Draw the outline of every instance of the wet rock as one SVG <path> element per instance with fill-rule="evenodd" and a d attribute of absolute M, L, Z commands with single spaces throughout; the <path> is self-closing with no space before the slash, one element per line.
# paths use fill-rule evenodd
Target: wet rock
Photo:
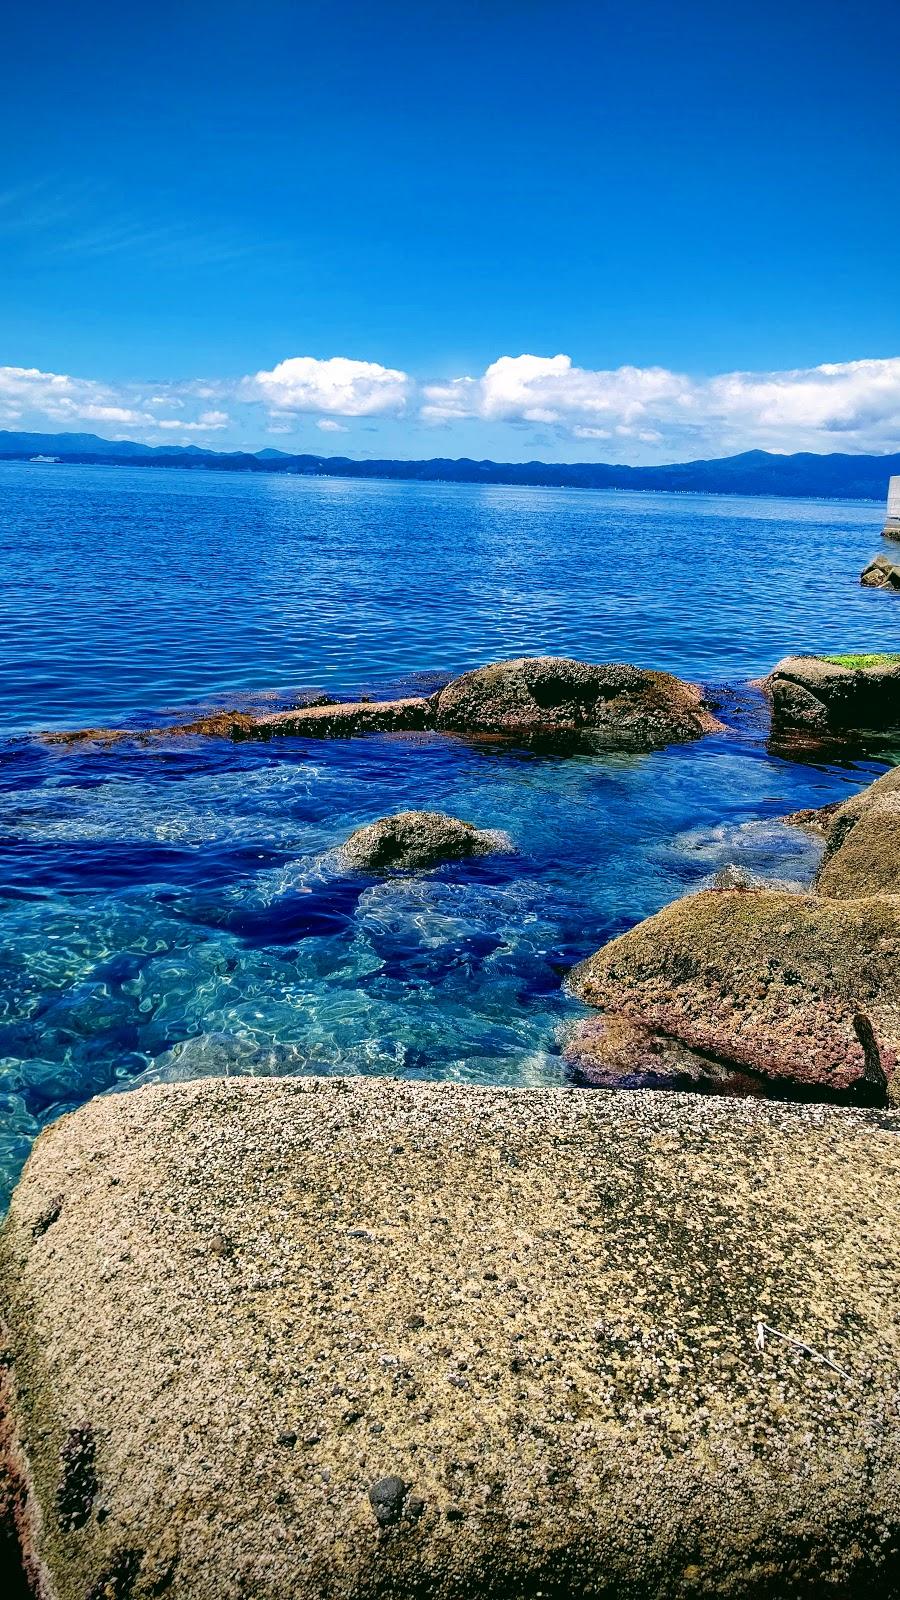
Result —
<path fill-rule="evenodd" d="M 661 1089 L 741 1097 L 764 1097 L 770 1088 L 766 1080 L 686 1046 L 678 1040 L 619 1016 L 610 1014 L 582 1020 L 571 1033 L 563 1045 L 563 1057 L 573 1081 L 584 1087 L 615 1089 Z"/>
<path fill-rule="evenodd" d="M 737 864 L 729 863 L 720 868 L 715 874 L 713 880 L 713 888 L 749 889 L 763 886 L 760 876 Z"/>
<path fill-rule="evenodd" d="M 44 743 L 65 746 L 88 742 L 107 745 L 124 741 L 147 744 L 170 738 L 193 737 L 225 738 L 236 742 L 286 736 L 317 738 L 354 737 L 369 732 L 394 732 L 423 730 L 433 723 L 432 703 L 422 695 L 390 701 L 335 702 L 325 696 L 314 703 L 275 713 L 257 714 L 238 710 L 218 712 L 186 722 L 147 730 L 96 728 L 47 733 L 43 735 Z"/>
<path fill-rule="evenodd" d="M 256 740 L 284 736 L 319 738 L 351 737 L 371 732 L 423 731 L 436 727 L 448 732 L 483 733 L 520 739 L 569 738 L 588 734 L 608 745 L 644 750 L 695 738 L 722 727 L 705 702 L 700 689 L 669 674 L 622 665 L 594 665 L 563 658 L 533 657 L 496 663 L 461 676 L 429 697 L 419 695 L 388 701 L 333 702 L 327 698 L 289 710 L 262 714 L 239 709 L 217 712 L 182 723 L 147 730 L 92 728 L 43 734 L 45 743 L 67 746 L 84 742 L 149 744 L 165 738 L 198 736 Z"/>
<path fill-rule="evenodd" d="M 488 854 L 511 846 L 508 837 L 496 831 L 479 830 L 472 824 L 443 813 L 411 810 L 386 817 L 357 829 L 337 853 L 344 869 L 367 872 L 428 867 L 446 861 Z"/>
<path fill-rule="evenodd" d="M 882 553 L 875 556 L 861 574 L 860 583 L 863 586 L 894 590 L 900 590 L 900 562 L 893 560 L 886 555 Z"/>
<path fill-rule="evenodd" d="M 824 806 L 813 808 L 803 808 L 787 815 L 783 819 L 785 823 L 803 828 L 820 837 L 827 837 L 830 831 L 832 819 L 842 802 L 830 802 Z"/>
<path fill-rule="evenodd" d="M 845 738 L 870 732 L 884 732 L 900 727 L 900 657 L 871 657 L 871 665 L 857 666 L 816 656 L 792 656 L 781 661 L 763 683 L 772 706 L 772 737 L 801 736 L 817 741 Z"/>
<path fill-rule="evenodd" d="M 239 732 L 237 737 L 264 738 L 289 735 L 302 737 L 333 738 L 357 736 L 369 732 L 421 731 L 432 725 L 433 713 L 430 701 L 421 695 L 390 701 L 367 700 L 281 712 L 255 718 L 251 729 L 247 733 Z"/>
<path fill-rule="evenodd" d="M 573 991 L 588 1003 L 714 1057 L 719 1062 L 773 1081 L 773 1086 L 799 1094 L 883 1102 L 885 1084 L 900 1064 L 900 899 L 828 900 L 820 896 L 768 890 L 705 891 L 677 901 L 600 950 L 574 971 L 570 980 Z"/>
<path fill-rule="evenodd" d="M 179 1042 L 158 1056 L 142 1076 L 142 1081 L 176 1082 L 190 1080 L 204 1076 L 230 1076 L 234 1074 L 261 1076 L 274 1076 L 305 1069 L 309 1056 L 298 1047 L 279 1043 L 261 1044 L 251 1036 L 216 1031 L 198 1035 Z"/>
<path fill-rule="evenodd" d="M 705 703 L 700 689 L 664 672 L 646 671 L 627 665 L 594 665 L 565 658 L 526 657 L 493 664 L 456 678 L 434 698 L 437 728 L 451 731 L 492 734 L 525 739 L 589 734 L 609 744 L 637 748 L 651 748 L 695 738 L 722 727 Z"/>
<path fill-rule="evenodd" d="M 22 1523 L 41 1592 L 63 1599 L 175 1600 L 373 1600 L 533 1597 L 776 1600 L 788 1594 L 895 1596 L 900 1588 L 900 1432 L 895 1392 L 900 1332 L 900 1142 L 891 1113 L 674 1095 L 478 1088 L 452 1084 L 235 1078 L 156 1087 L 98 1099 L 43 1132 L 16 1192 L 0 1244 L 0 1293 L 12 1364 L 3 1374 L 33 1514 Z M 67 1528 L 56 1497 L 62 1444 L 76 1417 L 92 1418 L 105 1517 Z M 390 1217 L 391 1245 L 355 1279 L 345 1266 L 347 1228 Z M 229 1278 L 197 1252 L 197 1239 L 224 1225 L 240 1242 L 241 1273 Z M 381 1356 L 397 1357 L 422 1392 L 413 1405 L 393 1390 Z M 386 1538 L 375 1506 L 398 1508 L 401 1493 L 369 1495 L 389 1474 L 410 1490 Z M 55 1194 L 65 1201 L 49 1245 L 32 1224 Z M 372 1421 L 348 1432 L 337 1384 Z M 407 1340 L 402 1324 L 423 1313 L 436 1340 Z M 467 1390 L 448 1384 L 437 1339 L 469 1381 Z M 804 1343 L 805 1349 L 757 1331 L 760 1321 Z M 314 1287 L 327 1274 L 337 1292 L 324 1298 Z M 493 1271 L 491 1293 L 471 1293 Z"/>

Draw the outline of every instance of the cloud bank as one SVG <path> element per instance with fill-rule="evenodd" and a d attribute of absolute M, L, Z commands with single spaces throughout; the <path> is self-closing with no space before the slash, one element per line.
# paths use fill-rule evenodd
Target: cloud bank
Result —
<path fill-rule="evenodd" d="M 573 438 L 618 441 L 674 447 L 705 440 L 720 453 L 757 447 L 777 450 L 826 449 L 873 451 L 896 449 L 900 443 L 900 358 L 875 359 L 771 373 L 736 372 L 700 380 L 660 367 L 593 370 L 576 367 L 567 355 L 544 358 L 527 355 L 499 358 L 479 378 L 465 377 L 424 387 L 421 416 L 438 424 L 462 418 L 545 425 L 568 432 Z"/>
<path fill-rule="evenodd" d="M 0 367 L 0 427 L 74 431 L 95 428 L 108 437 L 136 437 L 151 442 L 216 442 L 221 446 L 258 448 L 268 435 L 282 435 L 286 446 L 313 451 L 316 433 L 357 433 L 356 448 L 369 443 L 361 435 L 384 430 L 394 454 L 471 452 L 474 441 L 481 454 L 532 456 L 545 449 L 557 459 L 661 460 L 734 453 L 746 449 L 883 452 L 900 449 L 900 357 L 875 358 L 780 371 L 741 371 L 698 377 L 657 366 L 596 369 L 577 366 L 567 354 L 543 355 L 503 355 L 479 373 L 421 381 L 403 370 L 347 357 L 290 356 L 273 367 L 237 378 L 115 384 L 23 367 Z"/>

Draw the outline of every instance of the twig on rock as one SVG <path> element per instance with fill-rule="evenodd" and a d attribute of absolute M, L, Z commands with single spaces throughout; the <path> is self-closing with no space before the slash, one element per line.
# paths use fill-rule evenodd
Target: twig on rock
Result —
<path fill-rule="evenodd" d="M 768 1325 L 759 1320 L 756 1324 L 755 1342 L 757 1350 L 761 1351 L 765 1349 L 765 1339 L 767 1335 L 778 1338 L 801 1350 L 814 1359 L 824 1364 L 849 1381 L 854 1382 L 852 1375 L 828 1357 L 806 1343 Z"/>

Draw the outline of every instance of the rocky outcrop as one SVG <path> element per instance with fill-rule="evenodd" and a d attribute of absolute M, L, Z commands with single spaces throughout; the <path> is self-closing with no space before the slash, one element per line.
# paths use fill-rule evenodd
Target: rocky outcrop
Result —
<path fill-rule="evenodd" d="M 895 590 L 900 590 L 900 562 L 891 559 L 884 554 L 877 554 L 863 571 L 860 578 L 861 586 Z"/>
<path fill-rule="evenodd" d="M 815 886 L 825 896 L 842 899 L 854 899 L 881 894 L 900 895 L 900 766 L 890 770 L 842 804 L 828 806 L 817 812 L 797 812 L 785 820 L 816 829 L 826 837 L 826 847 Z"/>
<path fill-rule="evenodd" d="M 352 737 L 369 732 L 422 730 L 431 725 L 433 718 L 429 701 L 421 696 L 389 701 L 336 702 L 327 699 L 289 710 L 259 715 L 236 710 L 216 713 L 186 722 L 146 730 L 95 728 L 44 734 L 44 741 L 50 744 L 69 745 L 90 742 L 108 744 L 125 740 L 144 744 L 177 737 L 219 737 L 236 741 L 266 739 L 279 736 L 322 738 Z"/>
<path fill-rule="evenodd" d="M 900 727 L 900 656 L 831 659 L 815 656 L 796 656 L 783 659 L 762 684 L 772 703 L 772 737 L 802 735 L 817 740 L 840 739 L 867 732 L 882 732 Z M 858 660 L 871 664 L 855 665 Z"/>
<path fill-rule="evenodd" d="M 679 1040 L 620 1015 L 585 1018 L 573 1028 L 563 1043 L 562 1055 L 571 1080 L 580 1086 L 610 1089 L 655 1089 L 739 1097 L 765 1097 L 772 1092 L 772 1082 L 687 1046 Z"/>
<path fill-rule="evenodd" d="M 707 706 L 700 689 L 667 673 L 643 670 L 627 665 L 594 665 L 564 658 L 528 657 L 493 664 L 456 678 L 435 697 L 437 727 L 449 731 L 530 739 L 590 734 L 606 744 L 648 748 L 691 739 L 722 727 Z"/>
<path fill-rule="evenodd" d="M 100 1098 L 42 1133 L 16 1192 L 0 1249 L 0 1292 L 7 1329 L 3 1374 L 13 1423 L 9 1453 L 28 1495 L 18 1506 L 31 1569 L 55 1600 L 240 1600 L 484 1599 L 781 1600 L 788 1594 L 891 1597 L 900 1593 L 900 1427 L 896 1396 L 900 1341 L 900 1141 L 885 1114 L 660 1095 L 498 1090 L 389 1080 L 214 1080 Z"/>
<path fill-rule="evenodd" d="M 900 899 L 830 900 L 815 895 L 763 890 L 709 890 L 680 899 L 604 947 L 574 971 L 569 982 L 574 993 L 612 1018 L 621 1018 L 712 1056 L 727 1067 L 754 1073 L 781 1092 L 882 1102 L 900 1060 Z"/>
<path fill-rule="evenodd" d="M 145 743 L 168 737 L 207 736 L 243 740 L 285 736 L 332 738 L 378 731 L 416 731 L 436 727 L 443 731 L 528 739 L 577 737 L 586 734 L 608 745 L 647 749 L 695 738 L 722 727 L 708 707 L 699 688 L 668 674 L 622 665 L 599 666 L 561 658 L 535 657 L 498 663 L 461 676 L 430 698 L 414 697 L 391 701 L 334 702 L 326 699 L 294 709 L 262 715 L 243 711 L 218 712 L 187 722 L 149 730 L 91 728 L 43 735 L 49 744 L 71 745 L 86 741 L 109 743 L 125 740 Z"/>
<path fill-rule="evenodd" d="M 345 869 L 363 872 L 372 872 L 429 867 L 442 862 L 483 855 L 511 847 L 508 838 L 500 832 L 477 829 L 473 824 L 443 813 L 411 810 L 386 817 L 357 829 L 339 850 L 338 859 Z"/>

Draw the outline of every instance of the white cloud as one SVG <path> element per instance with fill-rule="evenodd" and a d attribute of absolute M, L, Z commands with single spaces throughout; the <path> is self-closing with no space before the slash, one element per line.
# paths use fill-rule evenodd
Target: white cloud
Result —
<path fill-rule="evenodd" d="M 181 432 L 206 432 L 223 430 L 230 425 L 231 419 L 227 413 L 219 411 L 211 411 L 202 414 L 196 421 L 186 421 L 180 418 L 154 419 L 153 425 L 159 429 L 174 430 Z"/>
<path fill-rule="evenodd" d="M 464 419 L 554 426 L 559 434 L 582 440 L 611 441 L 619 454 L 626 445 L 651 447 L 657 456 L 701 444 L 718 453 L 744 449 L 877 451 L 900 448 L 900 358 L 871 359 L 779 372 L 735 372 L 709 378 L 695 378 L 660 367 L 594 370 L 575 367 L 567 355 L 539 356 L 500 357 L 479 377 L 468 376 L 424 387 L 420 415 L 430 423 L 450 423 Z"/>
<path fill-rule="evenodd" d="M 38 368 L 0 367 L 0 400 L 24 412 L 34 409 L 53 421 L 68 422 L 79 419 L 112 422 L 127 422 L 135 420 L 133 407 L 121 404 L 121 398 L 107 387 L 91 380 L 76 379 L 63 374 L 44 372 Z"/>
<path fill-rule="evenodd" d="M 482 433 L 485 455 L 523 454 L 510 430 L 527 430 L 527 445 L 558 456 L 644 461 L 728 454 L 747 449 L 878 452 L 900 449 L 900 357 L 875 358 L 780 371 L 738 371 L 701 378 L 659 367 L 577 368 L 569 356 L 501 356 L 481 373 L 418 385 L 402 370 L 345 358 L 293 357 L 251 378 L 109 383 L 25 367 L 0 366 L 0 423 L 37 431 L 98 429 L 105 436 L 147 439 L 228 434 L 232 447 L 254 447 L 264 433 L 293 434 L 306 414 L 324 434 L 335 434 L 379 428 L 385 418 L 407 418 L 447 429 L 444 451 L 471 454 L 474 433 Z M 397 453 L 413 453 L 398 442 Z"/>
<path fill-rule="evenodd" d="M 676 406 L 690 389 L 690 380 L 663 368 L 622 367 L 614 371 L 598 371 L 574 367 L 570 357 L 561 354 L 550 358 L 522 355 L 517 357 L 503 356 L 487 368 L 480 379 L 464 378 L 425 387 L 422 415 L 426 420 L 439 421 L 468 416 L 490 421 L 517 421 L 568 426 L 601 431 L 581 432 L 580 437 L 604 437 L 609 426 L 629 432 L 656 409 Z"/>
<path fill-rule="evenodd" d="M 241 391 L 246 398 L 261 400 L 271 412 L 317 412 L 348 417 L 358 417 L 400 412 L 405 408 L 412 382 L 405 372 L 376 364 L 337 356 L 324 360 L 303 356 L 285 359 L 268 372 L 264 370 L 244 380 Z"/>
<path fill-rule="evenodd" d="M 232 420 L 225 411 L 208 409 L 193 417 L 166 418 L 147 408 L 163 406 L 184 410 L 185 402 L 170 385 L 170 393 L 160 393 L 157 385 L 152 392 L 140 384 L 113 385 L 33 368 L 0 366 L 0 417 L 8 421 L 30 418 L 32 427 L 52 427 L 77 432 L 87 423 L 118 431 L 124 428 L 139 436 L 151 431 L 211 432 L 225 430 Z M 183 385 L 185 391 L 199 398 L 192 385 Z"/>
<path fill-rule="evenodd" d="M 847 448 L 846 437 L 896 443 L 900 435 L 900 357 L 821 365 L 815 368 L 760 374 L 739 372 L 712 379 L 706 386 L 709 409 L 729 424 L 783 436 L 809 432 L 845 436 L 843 445 L 837 436 L 832 448 Z"/>

